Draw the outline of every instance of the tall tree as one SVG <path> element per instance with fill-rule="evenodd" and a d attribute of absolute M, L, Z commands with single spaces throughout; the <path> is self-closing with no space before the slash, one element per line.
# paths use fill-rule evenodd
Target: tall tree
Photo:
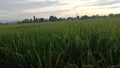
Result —
<path fill-rule="evenodd" d="M 36 18 L 37 17 L 33 16 L 33 22 L 36 22 Z"/>

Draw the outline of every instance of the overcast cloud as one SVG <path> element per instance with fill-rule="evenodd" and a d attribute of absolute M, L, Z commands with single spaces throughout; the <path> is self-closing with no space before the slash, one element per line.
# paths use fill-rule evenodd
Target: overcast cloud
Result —
<path fill-rule="evenodd" d="M 0 3 L 0 21 L 4 22 L 5 21 L 21 20 L 25 18 L 32 18 L 32 16 L 43 17 L 47 18 L 51 15 L 56 15 L 54 16 L 62 17 L 75 16 L 77 12 L 77 14 L 81 15 L 79 16 L 84 15 L 91 15 L 96 14 L 105 15 L 111 13 L 120 13 L 120 0 L 1 0 Z"/>

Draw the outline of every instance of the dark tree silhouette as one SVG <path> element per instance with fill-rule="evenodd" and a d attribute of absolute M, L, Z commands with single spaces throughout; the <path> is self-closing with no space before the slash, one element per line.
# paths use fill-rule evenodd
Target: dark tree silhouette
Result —
<path fill-rule="evenodd" d="M 109 17 L 113 17 L 115 15 L 113 14 L 109 14 Z"/>
<path fill-rule="evenodd" d="M 30 23 L 34 22 L 32 21 L 34 20 L 30 19 Z"/>
<path fill-rule="evenodd" d="M 40 18 L 39 21 L 40 22 L 44 22 L 46 20 L 44 18 Z"/>
<path fill-rule="evenodd" d="M 67 20 L 74 20 L 76 18 L 72 17 L 68 17 Z"/>
<path fill-rule="evenodd" d="M 77 16 L 76 15 L 76 19 L 79 19 L 81 17 Z"/>
<path fill-rule="evenodd" d="M 39 20 L 38 18 L 35 18 L 35 21 L 36 23 L 40 21 Z"/>
<path fill-rule="evenodd" d="M 56 20 L 61 21 L 67 20 L 64 18 L 59 18 Z"/>
<path fill-rule="evenodd" d="M 82 19 L 88 19 L 90 17 L 86 15 L 85 15 L 80 18 Z"/>
<path fill-rule="evenodd" d="M 120 17 L 120 13 L 118 14 L 114 14 L 112 13 L 108 15 L 103 15 L 99 16 L 98 14 L 96 15 L 89 16 L 85 15 L 80 17 L 79 16 L 73 17 L 62 18 L 58 18 L 55 16 L 50 16 L 49 19 L 41 18 L 37 18 L 34 16 L 33 15 L 33 19 L 25 19 L 21 21 L 18 21 L 18 23 L 32 23 L 37 22 L 35 23 L 40 22 L 46 22 L 51 21 L 49 22 L 59 21 L 72 20 L 86 19 L 99 18 L 113 17 Z"/>
<path fill-rule="evenodd" d="M 30 20 L 29 19 L 25 19 L 20 23 L 30 23 Z"/>
<path fill-rule="evenodd" d="M 57 17 L 53 16 L 50 16 L 49 18 L 49 22 L 50 21 L 52 22 L 57 21 Z"/>
<path fill-rule="evenodd" d="M 37 17 L 33 16 L 33 22 L 36 22 L 36 18 Z"/>

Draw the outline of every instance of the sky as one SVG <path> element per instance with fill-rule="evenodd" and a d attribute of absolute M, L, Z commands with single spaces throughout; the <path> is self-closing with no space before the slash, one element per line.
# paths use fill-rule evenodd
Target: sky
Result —
<path fill-rule="evenodd" d="M 5 22 L 9 21 L 22 20 L 26 18 L 33 18 L 31 17 L 35 16 L 39 18 L 43 17 L 46 18 L 47 18 L 52 15 L 59 17 L 67 17 L 71 16 L 73 17 L 77 15 L 81 16 L 84 15 L 89 15 L 89 16 L 98 14 L 101 15 L 107 15 L 111 13 L 120 13 L 120 0 L 0 0 L 0 22 Z"/>

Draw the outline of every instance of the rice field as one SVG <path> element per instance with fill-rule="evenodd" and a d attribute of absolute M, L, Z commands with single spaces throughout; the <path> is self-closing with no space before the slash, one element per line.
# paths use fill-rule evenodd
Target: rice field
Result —
<path fill-rule="evenodd" d="M 113 18 L 103 18 L 93 19 L 79 20 L 67 21 L 57 22 L 41 23 L 21 24 L 5 24 L 7 25 L 0 24 L 0 68 L 120 68 L 120 19 L 119 17 L 115 17 Z"/>

